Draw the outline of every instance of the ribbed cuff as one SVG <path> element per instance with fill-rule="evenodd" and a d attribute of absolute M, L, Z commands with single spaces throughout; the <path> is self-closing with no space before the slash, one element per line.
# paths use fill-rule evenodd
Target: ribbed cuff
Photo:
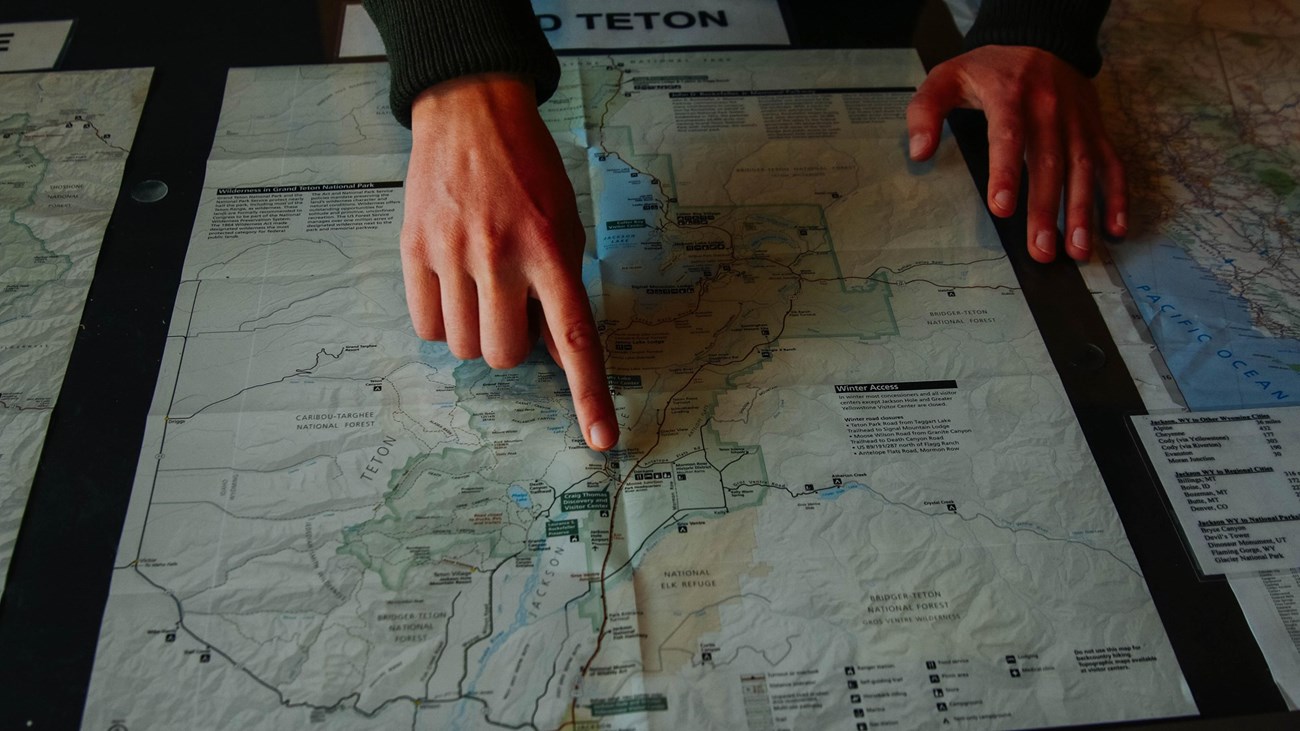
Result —
<path fill-rule="evenodd" d="M 470 74 L 496 72 L 521 74 L 534 79 L 539 104 L 549 98 L 557 87 L 560 73 L 559 64 L 535 17 L 529 0 L 364 0 L 364 6 L 380 31 L 388 53 L 391 73 L 390 102 L 395 118 L 407 128 L 411 123 L 411 107 L 416 97 L 427 88 L 443 81 Z"/>
<path fill-rule="evenodd" d="M 1069 63 L 1086 76 L 1093 77 L 1100 71 L 1102 60 L 1097 44 L 1097 35 L 1110 4 L 1109 0 L 984 0 L 974 24 L 964 41 L 966 50 L 991 45 L 1015 45 L 1036 47 L 1050 52 Z"/>

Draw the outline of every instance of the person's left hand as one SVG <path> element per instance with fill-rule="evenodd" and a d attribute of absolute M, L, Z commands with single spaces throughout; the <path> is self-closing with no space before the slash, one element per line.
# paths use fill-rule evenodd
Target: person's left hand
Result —
<path fill-rule="evenodd" d="M 944 118 L 955 107 L 982 109 L 988 118 L 989 158 L 988 205 L 995 216 L 1008 217 L 1015 211 L 1023 162 L 1027 162 L 1030 183 L 1027 216 L 1027 239 L 1030 256 L 1043 264 L 1055 259 L 1058 212 L 1064 191 L 1066 252 L 1073 258 L 1084 262 L 1091 254 L 1093 210 L 1098 183 L 1104 196 L 1103 224 L 1110 237 L 1122 237 L 1127 231 L 1127 201 L 1124 169 L 1102 124 L 1097 94 L 1091 81 L 1057 56 L 1037 48 L 1013 46 L 985 46 L 960 55 L 932 69 L 907 111 L 911 157 L 918 162 L 932 157 L 937 147 Z"/>

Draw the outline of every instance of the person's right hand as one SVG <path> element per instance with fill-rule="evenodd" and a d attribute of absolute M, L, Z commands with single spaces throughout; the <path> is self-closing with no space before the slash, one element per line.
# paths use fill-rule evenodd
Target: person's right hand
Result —
<path fill-rule="evenodd" d="M 618 426 L 604 368 L 604 354 L 581 278 L 585 234 L 576 208 L 575 195 L 554 142 L 538 114 L 533 82 L 509 74 L 480 74 L 442 82 L 421 93 L 412 106 L 413 143 L 406 184 L 401 254 L 408 305 L 416 333 L 425 340 L 446 341 L 453 355 L 464 360 L 483 357 L 490 367 L 504 369 L 522 364 L 535 342 L 538 325 L 553 358 L 565 370 L 584 439 L 595 450 L 609 450 L 618 440 Z"/>

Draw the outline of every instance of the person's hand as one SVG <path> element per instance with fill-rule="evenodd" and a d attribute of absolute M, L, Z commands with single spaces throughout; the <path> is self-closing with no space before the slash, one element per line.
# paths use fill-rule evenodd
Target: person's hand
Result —
<path fill-rule="evenodd" d="M 988 205 L 994 214 L 1005 218 L 1015 211 L 1023 162 L 1027 163 L 1030 183 L 1027 217 L 1028 254 L 1043 264 L 1055 259 L 1058 212 L 1064 189 L 1066 252 L 1080 262 L 1090 258 L 1095 192 L 1099 184 L 1104 198 L 1102 221 L 1108 235 L 1121 238 L 1127 231 L 1127 198 L 1123 167 L 1103 127 L 1097 94 L 1090 80 L 1049 52 L 1030 47 L 986 46 L 965 53 L 932 69 L 907 110 L 911 157 L 917 161 L 928 159 L 936 150 L 944 117 L 956 106 L 984 110 L 989 130 L 989 160 Z"/>
<path fill-rule="evenodd" d="M 618 441 L 618 426 L 604 368 L 604 354 L 581 277 L 585 235 L 561 157 L 537 110 L 534 86 L 529 80 L 507 74 L 481 74 L 439 83 L 422 93 L 412 106 L 413 143 L 406 185 L 401 251 L 407 300 L 415 331 L 423 340 L 446 341 L 452 353 L 460 359 L 483 358 L 492 368 L 515 368 L 529 355 L 540 328 L 552 357 L 565 370 L 584 438 L 593 449 L 608 450 Z"/>

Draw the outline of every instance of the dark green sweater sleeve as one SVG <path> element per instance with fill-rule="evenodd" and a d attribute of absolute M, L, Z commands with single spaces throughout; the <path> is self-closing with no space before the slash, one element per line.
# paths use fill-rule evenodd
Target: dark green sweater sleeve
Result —
<path fill-rule="evenodd" d="M 467 74 L 490 72 L 518 73 L 534 79 L 539 102 L 545 101 L 555 90 L 559 76 L 559 64 L 535 18 L 529 0 L 364 0 L 365 8 L 376 23 L 388 52 L 392 78 L 390 99 L 394 115 L 403 124 L 409 127 L 412 102 L 422 91 L 439 82 Z M 1025 45 L 1044 49 L 1064 59 L 1086 75 L 1093 76 L 1100 70 L 1101 60 L 1096 38 L 1110 0 L 984 0 L 977 18 L 964 44 L 968 50 L 987 45 Z"/>
<path fill-rule="evenodd" d="M 1102 60 L 1097 44 L 1098 31 L 1110 4 L 1109 0 L 984 0 L 973 25 L 965 40 L 967 50 L 989 45 L 1015 45 L 1036 47 L 1051 52 L 1069 63 L 1086 76 L 1095 76 L 1101 68 Z"/>
<path fill-rule="evenodd" d="M 364 6 L 378 28 L 388 53 L 391 72 L 390 100 L 394 116 L 405 126 L 411 126 L 411 104 L 422 91 L 440 82 L 468 74 L 491 72 L 515 73 L 530 77 L 536 84 L 539 104 L 555 92 L 560 73 L 559 64 L 535 17 L 529 0 L 364 0 Z"/>

